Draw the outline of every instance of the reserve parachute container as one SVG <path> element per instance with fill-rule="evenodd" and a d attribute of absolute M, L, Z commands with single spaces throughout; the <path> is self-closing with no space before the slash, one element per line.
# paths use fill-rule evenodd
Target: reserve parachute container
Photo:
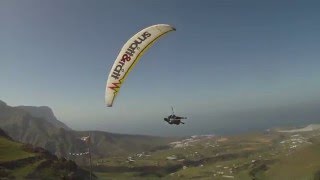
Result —
<path fill-rule="evenodd" d="M 130 72 L 146 50 L 161 37 L 168 33 L 176 30 L 175 28 L 169 25 L 165 24 L 158 24 L 146 28 L 142 30 L 136 34 L 127 41 L 122 48 L 113 65 L 109 74 L 106 86 L 105 98 L 105 102 L 108 107 L 111 107 L 120 89 L 126 78 Z"/>

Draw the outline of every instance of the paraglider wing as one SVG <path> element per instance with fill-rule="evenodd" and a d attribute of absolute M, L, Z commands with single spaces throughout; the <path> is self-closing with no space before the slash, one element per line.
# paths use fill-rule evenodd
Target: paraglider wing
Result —
<path fill-rule="evenodd" d="M 121 50 L 113 65 L 109 74 L 106 87 L 105 100 L 107 106 L 110 107 L 113 105 L 114 100 L 116 97 L 122 84 L 132 69 L 146 50 L 155 42 L 162 36 L 168 33 L 168 32 L 175 31 L 175 28 L 169 25 L 165 24 L 157 24 L 159 25 L 154 25 L 146 28 L 142 30 L 129 39 L 124 45 Z"/>

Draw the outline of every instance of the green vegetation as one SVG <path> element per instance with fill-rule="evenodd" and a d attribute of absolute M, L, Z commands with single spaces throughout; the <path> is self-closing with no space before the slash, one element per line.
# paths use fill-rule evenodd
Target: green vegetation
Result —
<path fill-rule="evenodd" d="M 41 161 L 37 161 L 34 163 L 32 163 L 20 168 L 15 169 L 13 173 L 12 174 L 15 178 L 19 179 L 23 179 L 26 178 L 29 173 L 34 171 L 43 161 L 44 163 L 44 160 L 39 160 Z"/>
<path fill-rule="evenodd" d="M 266 171 L 264 175 L 265 179 L 313 179 L 313 178 L 320 169 L 320 144 L 316 144 L 300 149 L 296 152 L 293 153 L 288 156 L 281 157 L 278 163 L 277 163 L 273 166 L 271 166 L 269 170 Z"/>
<path fill-rule="evenodd" d="M 109 178 L 109 180 L 114 179 L 121 180 L 132 179 L 141 179 L 141 177 L 139 178 L 139 173 L 132 172 L 118 173 L 109 173 L 99 172 L 95 172 L 95 176 L 96 175 L 98 179 L 108 180 Z"/>
<path fill-rule="evenodd" d="M 151 152 L 139 153 L 131 154 L 127 156 L 114 156 L 107 158 L 94 160 L 94 169 L 97 176 L 102 179 L 155 179 L 159 178 L 168 179 L 225 179 L 229 178 L 240 179 L 313 179 L 320 176 L 320 133 L 313 132 L 297 134 L 270 132 L 268 133 L 256 133 L 226 137 L 196 138 L 183 142 L 181 146 L 175 148 L 163 149 Z"/>
<path fill-rule="evenodd" d="M 155 179 L 159 178 L 166 179 L 224 179 L 228 178 L 241 179 L 320 179 L 320 131 L 307 131 L 301 132 L 293 131 L 281 133 L 272 130 L 263 133 L 259 132 L 239 135 L 219 137 L 215 136 L 196 136 L 185 139 L 173 138 L 165 138 L 148 136 L 115 134 L 98 131 L 90 132 L 92 136 L 93 167 L 94 173 L 100 179 Z M 88 179 L 88 171 L 81 169 L 72 161 L 63 158 L 59 159 L 41 148 L 35 149 L 17 142 L 12 142 L 0 128 L 0 178 L 19 179 L 29 178 L 34 179 L 59 179 L 63 178 Z M 50 151 L 66 157 L 69 152 L 74 153 L 87 152 L 87 146 L 78 138 L 88 136 L 89 132 L 70 131 L 55 127 L 46 121 L 44 117 L 34 117 L 21 109 L 3 105 L 1 110 L 0 126 L 6 130 L 13 138 L 36 145 L 42 145 Z M 87 156 L 69 156 L 85 169 L 89 169 Z"/>
<path fill-rule="evenodd" d="M 0 128 L 0 179 L 59 179 L 63 178 L 74 179 L 89 179 L 89 173 L 80 168 L 72 161 L 64 159 L 59 159 L 55 156 L 43 149 L 34 147 L 30 145 L 25 145 L 21 143 L 15 142 L 9 139 Z"/>
<path fill-rule="evenodd" d="M 35 154 L 33 153 L 27 152 L 22 149 L 22 144 L 20 143 L 14 142 L 2 137 L 0 137 L 0 163 L 3 162 L 16 160 L 26 158 L 35 156 Z"/>
<path fill-rule="evenodd" d="M 223 137 L 197 138 L 191 139 L 182 142 L 179 146 L 143 152 L 130 153 L 104 158 L 93 158 L 93 164 L 94 174 L 100 179 L 156 179 L 160 178 L 167 179 L 224 179 L 228 178 L 241 179 L 313 179 L 320 176 L 320 132 L 295 134 L 282 134 L 273 132 L 266 134 L 260 133 Z M 72 172 L 77 173 L 77 165 L 65 159 L 57 160 L 49 160 L 37 153 L 29 151 L 25 151 L 22 144 L 4 138 L 0 138 L 0 163 L 13 162 L 18 162 L 23 163 L 12 169 L 8 168 L 0 171 L 0 176 L 21 179 L 28 177 L 38 178 L 45 177 L 50 177 L 52 179 L 66 177 Z M 87 157 L 81 155 L 78 160 L 82 159 L 88 170 Z M 31 158 L 31 161 L 20 161 Z M 82 173 L 86 174 L 84 170 Z"/>

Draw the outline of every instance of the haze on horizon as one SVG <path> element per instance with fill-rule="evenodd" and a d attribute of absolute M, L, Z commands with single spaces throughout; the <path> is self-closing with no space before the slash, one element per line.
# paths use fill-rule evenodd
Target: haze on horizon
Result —
<path fill-rule="evenodd" d="M 28 1 L 2 0 L 0 4 L 0 91 L 0 99 L 12 106 L 23 105 L 41 106 L 45 105 L 51 107 L 59 120 L 76 130 L 101 130 L 118 133 L 159 135 L 164 136 L 221 133 L 233 133 L 264 129 L 276 126 L 293 126 L 320 122 L 320 46 L 319 1 L 278 1 L 274 0 L 257 2 L 253 0 L 236 1 L 208 0 L 201 1 L 165 0 L 161 1 L 133 0 L 95 1 L 30 0 Z M 145 54 L 124 83 L 113 107 L 109 108 L 105 107 L 104 100 L 105 85 L 109 71 L 122 45 L 134 34 L 145 27 L 161 23 L 171 24 L 178 30 L 161 39 Z M 189 117 L 184 126 L 169 126 L 162 119 L 171 112 L 170 105 L 175 107 L 176 113 Z"/>

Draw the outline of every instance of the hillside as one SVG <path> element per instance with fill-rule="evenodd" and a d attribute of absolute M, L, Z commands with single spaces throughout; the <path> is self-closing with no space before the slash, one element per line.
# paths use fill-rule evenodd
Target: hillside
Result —
<path fill-rule="evenodd" d="M 43 149 L 25 145 L 11 141 L 4 131 L 0 131 L 0 166 L 5 167 L 0 170 L 0 176 L 12 178 L 31 178 L 48 176 L 56 178 L 58 174 L 69 175 L 76 175 L 75 163 L 88 170 L 88 156 L 83 154 L 88 152 L 88 147 L 80 138 L 91 134 L 91 148 L 94 174 L 100 179 L 155 179 L 159 178 L 170 179 L 224 179 L 228 178 L 237 179 L 320 179 L 320 132 L 319 125 L 315 124 L 309 125 L 304 128 L 285 130 L 279 131 L 279 128 L 269 129 L 264 132 L 258 132 L 229 136 L 217 136 L 213 135 L 193 136 L 185 139 L 173 138 L 165 138 L 149 136 L 116 134 L 100 131 L 74 131 L 59 127 L 49 122 L 43 116 L 32 114 L 23 109 L 9 106 L 0 101 L 0 125 L 7 132 L 14 135 L 13 140 L 21 140 L 37 144 L 62 157 L 74 160 L 70 162 L 64 158 L 59 159 Z"/>
<path fill-rule="evenodd" d="M 60 157 L 68 157 L 70 153 L 79 153 L 87 151 L 87 146 L 79 139 L 84 136 L 88 136 L 89 131 L 74 131 L 69 128 L 61 128 L 58 124 L 62 124 L 55 117 L 49 107 L 35 107 L 25 106 L 11 107 L 2 102 L 0 106 L 0 127 L 15 140 L 44 148 Z M 111 156 L 114 155 L 121 155 L 135 152 L 146 151 L 158 148 L 162 148 L 176 138 L 166 138 L 149 136 L 117 134 L 100 131 L 90 131 L 91 135 L 92 143 L 93 156 L 98 158 Z"/>
<path fill-rule="evenodd" d="M 4 178 L 13 179 L 59 179 L 63 178 L 72 179 L 89 179 L 89 173 L 86 171 L 80 168 L 72 161 L 64 159 L 59 159 L 42 148 L 34 147 L 31 145 L 24 144 L 12 141 L 0 128 L 0 179 L 6 179 Z"/>

